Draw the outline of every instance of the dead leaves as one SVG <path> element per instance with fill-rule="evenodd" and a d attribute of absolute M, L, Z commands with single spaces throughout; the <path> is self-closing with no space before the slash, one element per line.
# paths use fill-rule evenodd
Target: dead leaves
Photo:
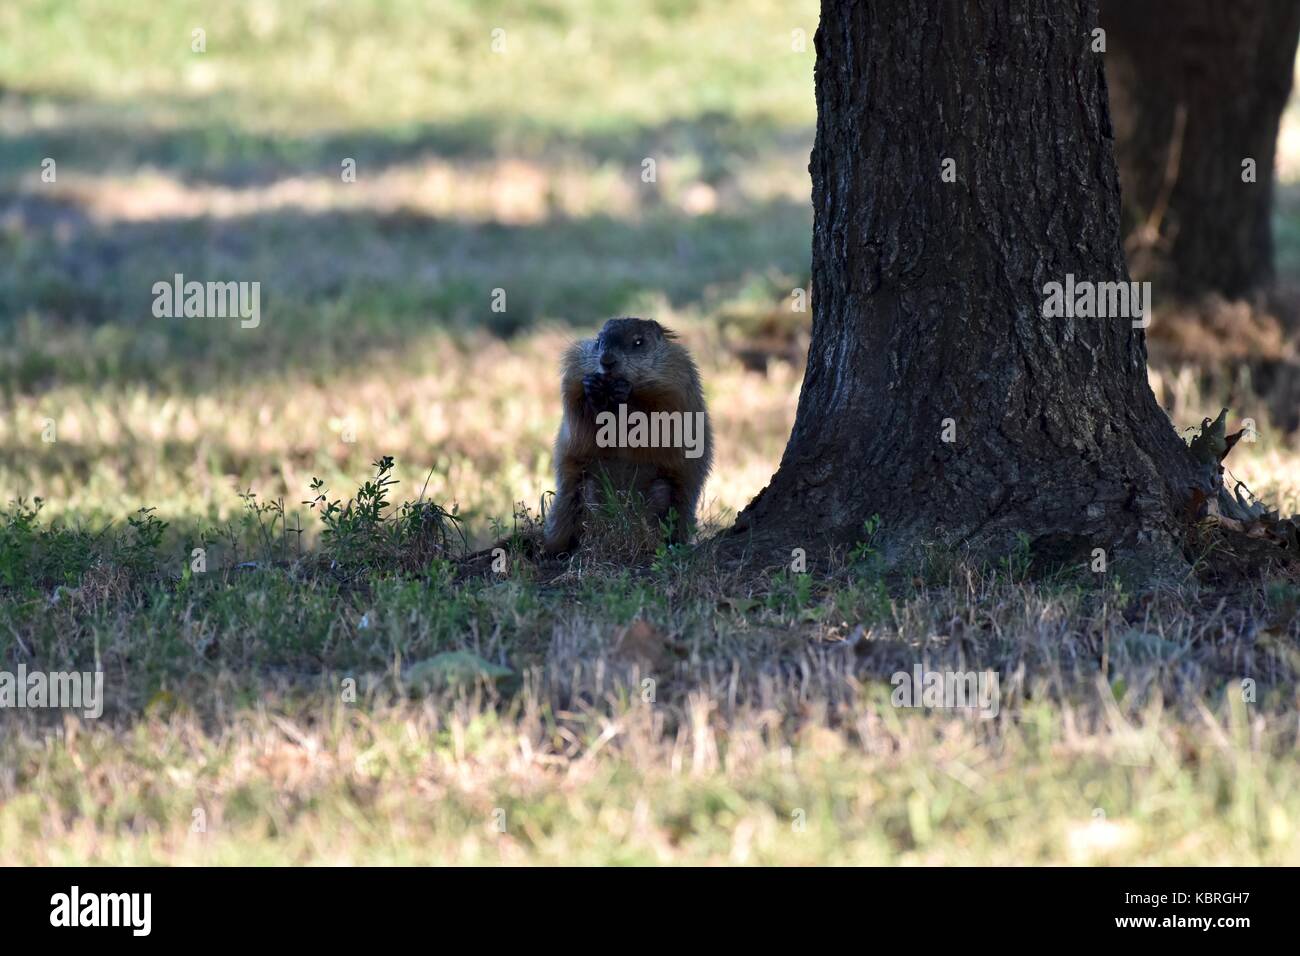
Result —
<path fill-rule="evenodd" d="M 1277 557 L 1276 550 L 1282 550 L 1290 561 L 1300 562 L 1300 515 L 1283 518 L 1276 509 L 1270 509 L 1253 495 L 1243 482 L 1238 481 L 1230 492 L 1224 481 L 1225 470 L 1222 463 L 1245 432 L 1245 428 L 1233 434 L 1227 434 L 1226 423 L 1228 409 L 1224 408 L 1212 423 L 1208 418 L 1203 420 L 1200 433 L 1191 440 L 1189 449 L 1193 457 L 1205 469 L 1208 479 L 1206 487 L 1192 489 L 1186 505 L 1188 519 L 1195 523 L 1207 523 L 1221 530 L 1239 536 L 1246 543 L 1264 544 L 1268 549 L 1260 557 Z"/>
<path fill-rule="evenodd" d="M 1224 408 L 1212 424 L 1208 418 L 1203 420 L 1200 434 L 1193 437 L 1190 446 L 1191 453 L 1198 462 L 1210 466 L 1218 466 L 1226 456 L 1231 447 L 1227 440 L 1226 431 L 1226 417 L 1228 409 Z M 1233 436 L 1232 445 L 1240 438 L 1241 432 Z"/>

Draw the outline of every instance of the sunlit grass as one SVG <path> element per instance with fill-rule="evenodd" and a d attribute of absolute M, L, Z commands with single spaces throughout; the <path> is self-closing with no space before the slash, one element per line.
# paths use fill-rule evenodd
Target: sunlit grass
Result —
<path fill-rule="evenodd" d="M 359 713 L 337 704 L 306 712 L 272 700 L 268 709 L 240 716 L 218 738 L 185 714 L 151 717 L 129 735 L 69 723 L 61 746 L 46 748 L 37 734 L 6 735 L 0 753 L 23 788 L 0 804 L 0 863 L 9 864 L 565 864 L 1139 864 L 1295 864 L 1300 857 L 1300 789 L 1286 731 L 1277 717 L 1253 722 L 1226 703 L 1184 724 L 1153 708 L 1135 717 L 1072 717 L 1039 705 L 1025 710 L 1023 724 L 985 728 L 979 721 L 856 712 L 856 726 L 833 728 L 817 717 L 803 719 L 775 740 L 756 709 L 709 720 L 705 709 L 684 709 L 675 736 L 658 730 L 654 707 L 631 703 L 607 718 L 578 713 L 559 723 L 535 711 L 506 722 L 463 706 L 416 703 Z"/>

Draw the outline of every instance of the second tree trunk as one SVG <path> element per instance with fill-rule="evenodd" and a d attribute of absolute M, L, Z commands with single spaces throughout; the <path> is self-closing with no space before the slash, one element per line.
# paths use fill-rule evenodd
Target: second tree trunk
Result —
<path fill-rule="evenodd" d="M 1300 0 L 1103 0 L 1101 16 L 1107 43 L 1105 58 L 1115 127 L 1131 268 L 1141 276 L 1157 280 L 1163 290 L 1183 299 L 1214 292 L 1229 298 L 1244 297 L 1269 284 L 1273 277 L 1272 207 L 1275 151 L 1280 117 L 1290 92 L 1300 26 Z"/>

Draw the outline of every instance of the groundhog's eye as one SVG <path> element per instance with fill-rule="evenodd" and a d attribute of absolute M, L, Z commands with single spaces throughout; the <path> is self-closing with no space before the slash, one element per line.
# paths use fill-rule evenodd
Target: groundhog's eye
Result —
<path fill-rule="evenodd" d="M 641 347 L 644 340 L 639 337 L 633 340 L 633 347 Z"/>

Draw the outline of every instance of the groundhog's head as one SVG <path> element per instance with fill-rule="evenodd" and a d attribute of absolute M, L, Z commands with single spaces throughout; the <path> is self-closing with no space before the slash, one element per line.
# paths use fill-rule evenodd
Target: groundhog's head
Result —
<path fill-rule="evenodd" d="M 634 387 L 661 379 L 668 357 L 669 343 L 676 336 L 653 320 L 625 317 L 608 320 L 595 340 L 594 357 L 600 372 L 612 379 L 624 379 Z"/>

